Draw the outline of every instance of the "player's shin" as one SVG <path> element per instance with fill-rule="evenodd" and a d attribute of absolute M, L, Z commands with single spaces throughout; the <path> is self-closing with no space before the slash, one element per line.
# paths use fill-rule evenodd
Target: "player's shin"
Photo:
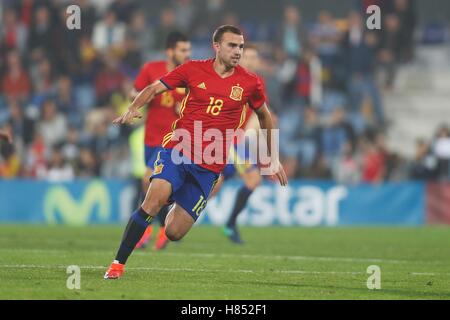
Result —
<path fill-rule="evenodd" d="M 246 187 L 247 186 L 242 186 L 239 190 L 237 194 L 235 205 L 226 225 L 229 228 L 234 228 L 236 224 L 236 221 L 239 214 L 245 207 L 249 198 L 253 191 L 253 190 Z"/>
<path fill-rule="evenodd" d="M 122 241 L 116 256 L 116 260 L 121 264 L 125 264 L 128 258 L 131 254 L 136 245 L 141 238 L 147 228 L 151 223 L 153 217 L 149 215 L 141 208 L 140 208 L 134 212 L 130 218 L 123 235 Z"/>

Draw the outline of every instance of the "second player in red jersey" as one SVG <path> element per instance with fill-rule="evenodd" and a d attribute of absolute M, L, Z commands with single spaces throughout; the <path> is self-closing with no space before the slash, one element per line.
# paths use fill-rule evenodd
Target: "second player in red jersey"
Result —
<path fill-rule="evenodd" d="M 170 129 L 172 124 L 178 117 L 176 106 L 181 103 L 185 96 L 185 88 L 176 88 L 173 90 L 167 91 L 156 97 L 148 104 L 147 111 L 147 115 L 145 125 L 145 145 L 153 147 L 159 147 L 164 136 Z M 147 62 L 140 71 L 135 81 L 134 86 L 136 92 L 139 92 L 149 85 L 158 80 L 176 66 L 171 67 L 167 61 L 155 61 L 153 62 Z M 180 64 L 186 61 L 181 61 Z"/>

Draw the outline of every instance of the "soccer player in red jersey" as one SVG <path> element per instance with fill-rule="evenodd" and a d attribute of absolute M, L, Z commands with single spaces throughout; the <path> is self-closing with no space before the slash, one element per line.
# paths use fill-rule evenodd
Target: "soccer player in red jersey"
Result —
<path fill-rule="evenodd" d="M 181 102 L 185 96 L 185 88 L 177 88 L 173 90 L 167 91 L 156 97 L 147 105 L 147 113 L 145 125 L 145 161 L 147 168 L 142 183 L 143 192 L 146 193 L 150 183 L 149 179 L 153 173 L 153 165 L 161 145 L 164 135 L 171 130 L 171 125 L 178 117 L 177 105 L 179 107 Z M 140 71 L 134 83 L 134 88 L 130 94 L 132 100 L 144 89 L 178 66 L 189 60 L 191 52 L 191 45 L 187 37 L 180 32 L 174 31 L 167 36 L 166 43 L 166 60 L 161 61 L 147 62 Z M 161 210 L 158 214 L 158 218 L 160 225 L 157 241 L 154 248 L 157 250 L 163 249 L 169 241 L 165 234 L 165 221 L 168 211 L 168 206 L 163 206 Z M 150 225 L 136 246 L 137 248 L 141 248 L 145 246 L 149 240 L 152 232 L 152 226 Z"/>
<path fill-rule="evenodd" d="M 160 80 L 141 91 L 125 113 L 113 122 L 118 123 L 131 123 L 136 118 L 142 117 L 139 109 L 159 94 L 177 87 L 186 87 L 188 92 L 180 111 L 180 117 L 172 126 L 172 132 L 168 133 L 163 140 L 163 150 L 159 151 L 148 191 L 141 207 L 133 213 L 127 225 L 116 257 L 105 274 L 104 279 L 117 279 L 123 275 L 125 263 L 148 226 L 161 208 L 169 202 L 175 202 L 166 219 L 166 236 L 173 241 L 180 240 L 191 228 L 206 205 L 208 197 L 227 161 L 228 152 L 232 139 L 228 139 L 228 130 L 234 131 L 242 121 L 243 107 L 246 103 L 256 112 L 261 128 L 268 130 L 267 147 L 272 157 L 277 153 L 271 139 L 273 126 L 271 116 L 265 101 L 265 97 L 261 83 L 257 77 L 240 66 L 239 61 L 242 55 L 244 44 L 242 32 L 234 26 L 226 25 L 218 28 L 213 34 L 213 45 L 216 55 L 214 59 L 198 61 L 190 61 L 176 68 L 164 76 Z M 271 164 L 272 172 L 283 186 L 287 184 L 287 177 L 277 157 Z M 211 144 L 221 147 L 211 149 Z"/>
<path fill-rule="evenodd" d="M 13 142 L 12 136 L 10 132 L 9 131 L 5 129 L 5 130 L 0 129 L 0 139 L 2 139 L 2 138 L 7 140 L 8 142 L 12 144 Z"/>

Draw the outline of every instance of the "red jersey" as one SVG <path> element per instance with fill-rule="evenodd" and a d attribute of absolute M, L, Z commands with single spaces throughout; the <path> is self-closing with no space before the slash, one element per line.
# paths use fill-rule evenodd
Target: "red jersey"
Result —
<path fill-rule="evenodd" d="M 240 126 L 241 128 L 245 129 L 248 122 L 253 112 L 253 109 L 248 106 L 248 104 L 247 104 L 243 106 L 246 110 L 245 113 L 245 117 L 243 122 Z M 264 93 L 265 93 L 266 103 L 269 104 L 269 102 L 268 97 L 266 93 L 266 87 L 264 79 L 259 75 L 257 74 L 255 74 L 261 83 Z"/>
<path fill-rule="evenodd" d="M 177 103 L 181 103 L 181 102 L 185 96 L 185 88 L 177 88 L 177 89 L 165 92 L 162 94 L 157 96 L 148 104 L 145 128 L 145 145 L 152 147 L 161 146 L 161 142 L 164 136 L 171 128 L 172 123 L 178 118 L 175 107 Z M 134 86 L 137 91 L 140 91 L 157 80 L 168 72 L 166 62 L 164 61 L 147 62 L 140 71 L 135 81 Z"/>
<path fill-rule="evenodd" d="M 235 130 L 243 123 L 245 112 L 244 105 L 248 103 L 249 107 L 255 110 L 262 106 L 266 98 L 262 84 L 258 77 L 239 66 L 235 66 L 233 74 L 222 79 L 213 67 L 214 59 L 190 61 L 178 67 L 160 79 L 163 84 L 169 89 L 177 87 L 188 87 L 188 93 L 183 101 L 179 118 L 172 127 L 173 131 L 168 133 L 163 139 L 163 146 L 167 148 L 181 147 L 184 151 L 188 150 L 190 154 L 185 155 L 202 167 L 217 173 L 222 171 L 226 163 L 229 148 L 233 137 L 227 136 L 227 130 Z M 220 161 L 211 162 L 205 158 L 210 152 L 215 154 L 215 159 L 220 158 Z M 208 133 L 221 132 L 220 136 L 209 137 L 203 135 L 208 129 Z M 180 132 L 189 132 L 191 141 L 185 141 L 184 136 Z M 212 144 L 221 146 L 219 150 L 210 146 Z M 202 126 L 199 131 L 199 122 Z"/>
<path fill-rule="evenodd" d="M 239 127 L 243 129 L 245 133 L 247 125 L 253 113 L 253 109 L 250 107 L 248 103 L 247 102 L 244 106 L 244 114 L 243 119 Z M 263 90 L 265 94 L 267 104 L 269 103 L 267 94 L 266 93 L 266 88 L 264 79 L 259 75 L 255 74 L 261 83 Z M 240 135 L 239 133 L 235 138 L 233 144 L 237 145 L 241 143 L 244 136 L 242 131 Z"/>

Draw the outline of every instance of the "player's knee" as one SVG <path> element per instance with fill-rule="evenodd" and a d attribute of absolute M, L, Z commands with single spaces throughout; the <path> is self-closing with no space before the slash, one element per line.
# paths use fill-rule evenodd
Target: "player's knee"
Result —
<path fill-rule="evenodd" d="M 149 213 L 149 215 L 155 216 L 166 203 L 166 201 L 162 199 L 155 197 L 151 197 L 148 199 L 146 199 L 142 205 L 142 207 L 145 211 L 145 212 Z"/>
<path fill-rule="evenodd" d="M 248 189 L 253 191 L 254 190 L 262 183 L 262 179 L 260 175 L 259 174 L 255 176 L 250 178 L 245 181 L 245 184 Z"/>
<path fill-rule="evenodd" d="M 184 235 L 181 231 L 176 229 L 177 228 L 166 227 L 165 232 L 166 235 L 169 240 L 174 241 L 178 241 L 182 239 Z"/>

